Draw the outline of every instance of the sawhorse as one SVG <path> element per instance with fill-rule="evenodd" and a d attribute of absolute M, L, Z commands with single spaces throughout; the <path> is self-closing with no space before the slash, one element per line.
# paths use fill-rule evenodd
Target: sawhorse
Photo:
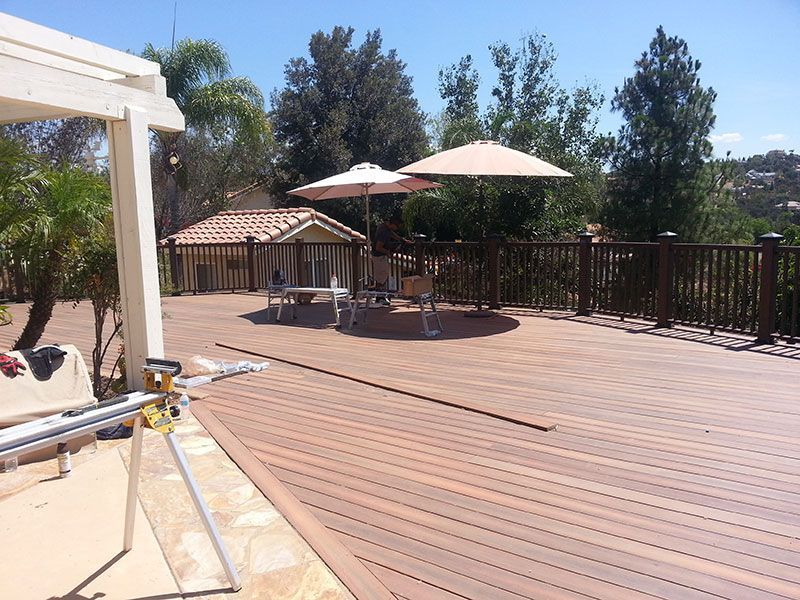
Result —
<path fill-rule="evenodd" d="M 424 334 L 428 337 L 434 337 L 440 334 L 442 330 L 442 326 L 432 293 L 425 293 L 411 298 L 411 303 L 417 305 L 420 311 Z M 362 323 L 366 323 L 368 312 L 374 300 L 381 299 L 389 299 L 397 295 L 397 292 L 380 291 L 372 290 L 363 290 L 356 293 L 353 307 L 350 318 L 349 327 L 351 330 L 357 322 L 357 315 L 363 312 L 363 318 Z M 428 320 L 430 318 L 435 318 L 438 328 L 436 329 L 431 329 Z M 430 305 L 430 310 L 426 310 L 426 305 Z"/>
<path fill-rule="evenodd" d="M 415 297 L 415 299 L 418 304 L 420 310 L 424 333 L 428 337 L 433 337 L 439 335 L 442 330 L 442 326 L 432 293 L 429 292 Z M 428 322 L 428 318 L 435 318 L 438 328 L 436 329 L 431 329 Z M 430 310 L 426 310 L 426 304 L 430 304 Z"/>

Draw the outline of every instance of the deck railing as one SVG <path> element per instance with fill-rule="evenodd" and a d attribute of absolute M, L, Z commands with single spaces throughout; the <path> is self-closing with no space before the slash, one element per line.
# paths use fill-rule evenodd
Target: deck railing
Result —
<path fill-rule="evenodd" d="M 592 281 L 590 303 L 591 311 L 628 317 L 657 318 L 658 257 L 658 243 L 596 243 L 591 245 L 592 254 L 591 269 L 591 277 Z"/>
<path fill-rule="evenodd" d="M 511 306 L 564 310 L 578 309 L 578 275 L 579 265 L 578 254 L 579 244 L 575 242 L 510 242 L 499 246 L 500 258 L 500 293 L 499 304 Z"/>
<path fill-rule="evenodd" d="M 780 338 L 793 343 L 800 339 L 800 247 L 779 246 L 780 236 L 769 234 L 757 245 L 719 245 L 678 243 L 674 234 L 666 233 L 653 243 L 617 242 L 594 242 L 589 233 L 572 242 L 506 242 L 494 237 L 484 242 L 428 242 L 418 238 L 413 247 L 396 254 L 390 264 L 394 284 L 408 274 L 434 273 L 434 293 L 438 300 L 455 304 L 483 303 L 492 308 L 507 306 L 569 311 L 585 315 L 593 312 L 649 320 L 664 328 L 676 324 L 754 335 L 760 343 Z M 369 267 L 368 249 L 362 242 L 328 243 L 317 242 L 261 243 L 251 239 L 239 244 L 211 245 L 168 245 L 158 248 L 162 289 L 175 294 L 214 291 L 258 290 L 266 287 L 276 270 L 282 271 L 288 281 L 302 285 L 327 286 L 333 272 L 341 285 L 355 291 L 364 287 Z"/>

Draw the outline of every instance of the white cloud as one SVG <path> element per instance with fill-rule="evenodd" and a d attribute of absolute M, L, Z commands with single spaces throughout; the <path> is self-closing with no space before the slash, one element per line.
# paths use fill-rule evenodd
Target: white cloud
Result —
<path fill-rule="evenodd" d="M 787 136 L 785 134 L 777 133 L 775 134 L 771 134 L 762 136 L 760 140 L 771 142 L 781 142 L 786 140 Z"/>
<path fill-rule="evenodd" d="M 737 132 L 733 132 L 731 133 L 725 133 L 718 135 L 710 135 L 709 138 L 711 142 L 724 144 L 737 143 L 743 141 L 743 136 Z"/>

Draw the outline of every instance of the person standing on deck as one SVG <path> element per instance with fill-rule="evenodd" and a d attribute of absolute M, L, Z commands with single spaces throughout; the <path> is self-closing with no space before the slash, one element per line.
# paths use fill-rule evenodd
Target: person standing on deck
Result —
<path fill-rule="evenodd" d="M 371 256 L 375 289 L 383 291 L 387 289 L 390 272 L 389 258 L 404 243 L 409 244 L 413 243 L 396 233 L 402 224 L 400 216 L 394 215 L 389 219 L 382 222 L 378 227 L 375 236 L 372 241 Z"/>

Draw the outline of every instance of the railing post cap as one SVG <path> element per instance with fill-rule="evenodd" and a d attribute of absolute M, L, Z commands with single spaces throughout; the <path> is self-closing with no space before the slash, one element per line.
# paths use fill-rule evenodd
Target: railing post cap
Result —
<path fill-rule="evenodd" d="M 428 238 L 427 237 L 425 234 L 424 234 L 416 233 L 412 235 L 412 238 L 415 240 L 422 241 Z"/>
<path fill-rule="evenodd" d="M 255 236 L 251 235 L 246 235 L 245 238 L 246 242 L 250 243 L 251 242 L 255 242 L 256 240 Z"/>
<path fill-rule="evenodd" d="M 597 234 L 588 231 L 584 231 L 580 233 L 579 232 L 578 237 L 582 240 L 589 240 L 593 239 L 596 235 Z"/>
<path fill-rule="evenodd" d="M 175 244 L 177 241 L 177 239 L 175 235 L 174 235 L 167 237 L 166 240 L 168 244 Z"/>
<path fill-rule="evenodd" d="M 678 237 L 678 234 L 675 233 L 670 231 L 666 231 L 657 235 L 657 239 L 670 240 Z"/>
<path fill-rule="evenodd" d="M 765 241 L 774 241 L 778 242 L 784 239 L 784 236 L 775 232 L 770 232 L 763 235 L 759 236 L 758 240 L 762 240 L 762 244 Z"/>

